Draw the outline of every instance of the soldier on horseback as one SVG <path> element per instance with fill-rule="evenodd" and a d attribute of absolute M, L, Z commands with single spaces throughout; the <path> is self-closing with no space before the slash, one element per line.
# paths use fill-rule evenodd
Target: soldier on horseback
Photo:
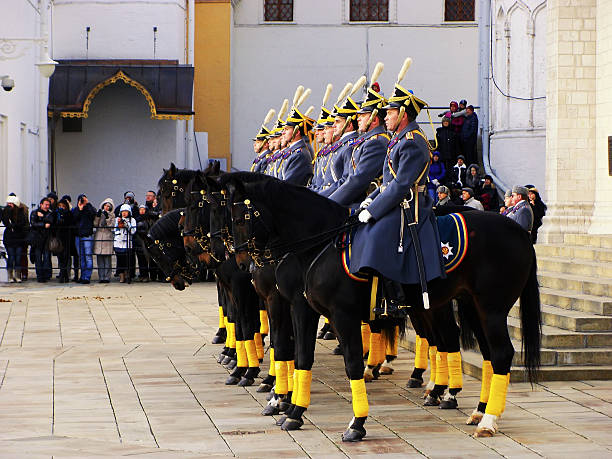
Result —
<path fill-rule="evenodd" d="M 401 284 L 421 284 L 424 307 L 429 308 L 426 282 L 445 276 L 439 236 L 432 208 L 433 202 L 425 188 L 431 155 L 429 141 L 416 122 L 417 116 L 426 103 L 398 84 L 410 63 L 406 60 L 386 109 L 385 123 L 389 131 L 394 133 L 388 145 L 383 170 L 383 184 L 362 202 L 358 220 L 367 224 L 357 229 L 354 240 L 350 265 L 351 273 L 373 270 L 382 275 L 386 309 L 375 310 L 375 313 L 386 313 L 390 315 L 403 315 L 401 309 L 407 305 Z"/>

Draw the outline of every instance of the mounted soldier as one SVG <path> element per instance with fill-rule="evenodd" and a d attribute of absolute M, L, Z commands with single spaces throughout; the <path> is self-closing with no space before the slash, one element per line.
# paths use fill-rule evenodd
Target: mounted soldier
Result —
<path fill-rule="evenodd" d="M 251 172 L 258 172 L 262 173 L 265 166 L 265 159 L 271 152 L 269 148 L 269 137 L 271 133 L 266 124 L 270 122 L 276 113 L 274 109 L 270 109 L 264 120 L 260 130 L 253 140 L 253 146 L 255 154 L 256 155 L 250 169 Z"/>
<path fill-rule="evenodd" d="M 269 135 L 269 141 L 271 152 L 267 157 L 265 166 L 262 166 L 261 172 L 267 175 L 276 177 L 276 170 L 282 154 L 281 149 L 281 143 L 280 139 L 284 124 L 284 117 L 287 111 L 289 102 L 288 99 L 284 99 L 282 106 L 278 113 L 277 123 Z"/>
<path fill-rule="evenodd" d="M 314 120 L 308 117 L 309 113 L 313 111 L 315 107 L 311 107 L 305 114 L 301 113 L 298 108 L 308 96 L 310 92 L 309 89 L 303 92 L 299 91 L 300 86 L 294 97 L 294 101 L 292 111 L 284 125 L 281 138 L 286 146 L 282 154 L 277 172 L 277 178 L 298 185 L 306 186 L 313 174 L 312 159 L 307 141 L 310 132 L 314 124 Z"/>
<path fill-rule="evenodd" d="M 347 84 L 339 96 L 331 115 L 334 119 L 333 128 L 334 137 L 337 138 L 336 142 L 332 145 L 327 154 L 328 158 L 326 164 L 323 184 L 319 193 L 324 196 L 328 197 L 337 189 L 344 174 L 344 170 L 346 159 L 350 154 L 352 144 L 358 136 L 357 127 L 355 116 L 359 108 L 358 104 L 350 98 L 349 92 L 354 93 L 356 88 L 350 83 Z M 361 85 L 362 87 L 365 82 L 365 76 Z M 345 98 L 346 100 L 344 104 L 340 105 Z"/>
<path fill-rule="evenodd" d="M 421 284 L 424 307 L 429 308 L 426 282 L 445 276 L 436 221 L 432 209 L 433 201 L 426 191 L 427 174 L 431 159 L 431 151 L 429 141 L 416 122 L 416 118 L 426 103 L 399 85 L 411 62 L 407 58 L 398 77 L 393 94 L 389 99 L 385 121 L 388 131 L 395 133 L 388 145 L 383 172 L 383 184 L 362 203 L 358 219 L 367 224 L 356 229 L 349 271 L 354 272 L 373 270 L 382 275 L 387 315 L 402 315 L 401 307 L 406 306 L 401 284 Z"/>
<path fill-rule="evenodd" d="M 325 142 L 325 132 L 326 123 L 331 115 L 331 111 L 325 107 L 326 104 L 333 88 L 332 84 L 328 84 L 326 89 L 321 108 L 321 112 L 313 129 L 317 148 L 313 161 L 313 178 L 309 186 L 310 189 L 316 192 L 322 186 L 325 168 L 324 170 L 325 161 L 327 159 L 325 154 L 331 144 Z"/>
<path fill-rule="evenodd" d="M 367 191 L 370 184 L 379 178 L 381 174 L 389 140 L 384 123 L 385 111 L 383 107 L 387 101 L 379 93 L 378 85 L 374 83 L 368 90 L 367 96 L 356 115 L 358 126 L 359 136 L 356 140 L 346 161 L 341 185 L 328 197 L 344 206 L 358 207 L 360 202 L 367 196 Z M 375 82 L 384 67 L 382 63 L 377 63 L 370 81 Z"/>

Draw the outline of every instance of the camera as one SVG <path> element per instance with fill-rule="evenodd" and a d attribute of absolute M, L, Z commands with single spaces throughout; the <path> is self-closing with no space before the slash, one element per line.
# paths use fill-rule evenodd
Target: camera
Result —
<path fill-rule="evenodd" d="M 14 88 L 15 84 L 14 80 L 8 77 L 9 76 L 3 76 L 1 80 L 1 84 L 3 89 L 8 92 L 9 91 L 10 91 Z"/>

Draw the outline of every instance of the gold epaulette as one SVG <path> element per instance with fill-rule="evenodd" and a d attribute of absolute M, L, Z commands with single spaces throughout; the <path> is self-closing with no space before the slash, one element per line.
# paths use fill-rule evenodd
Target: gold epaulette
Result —
<path fill-rule="evenodd" d="M 378 138 L 381 137 L 385 138 L 388 142 L 390 139 L 390 137 L 385 133 L 379 133 L 381 134 L 377 134 L 369 138 L 368 140 L 373 140 Z"/>

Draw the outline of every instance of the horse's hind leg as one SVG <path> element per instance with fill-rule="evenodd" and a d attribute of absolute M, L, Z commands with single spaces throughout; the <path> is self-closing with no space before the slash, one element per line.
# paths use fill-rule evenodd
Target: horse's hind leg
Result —
<path fill-rule="evenodd" d="M 215 335 L 211 341 L 212 344 L 220 344 L 225 343 L 227 335 L 226 325 L 225 324 L 225 314 L 223 309 L 223 305 L 222 290 L 217 282 L 218 301 L 218 305 L 219 321 L 218 329 Z"/>
<path fill-rule="evenodd" d="M 385 359 L 381 366 L 380 371 L 380 375 L 391 375 L 394 371 L 392 363 L 398 356 L 399 334 L 399 326 L 395 326 L 395 338 L 392 345 L 389 343 L 386 344 L 385 349 Z"/>
<path fill-rule="evenodd" d="M 435 315 L 439 338 L 444 344 L 447 359 L 448 379 L 448 391 L 443 397 L 440 403 L 440 409 L 455 409 L 458 405 L 456 396 L 462 389 L 462 363 L 460 351 L 460 342 L 459 329 L 456 323 L 452 308 L 452 304 L 450 302 L 448 306 L 440 310 L 436 311 Z"/>
<path fill-rule="evenodd" d="M 485 413 L 476 430 L 473 436 L 480 437 L 484 437 L 493 436 L 497 430 L 497 420 L 504 410 L 512 360 L 514 355 L 514 350 L 508 333 L 507 324 L 507 315 L 498 310 L 494 312 L 490 312 L 486 318 L 484 326 L 484 331 L 491 353 L 491 361 L 493 372 L 489 394 L 489 398 L 486 406 Z"/>
<path fill-rule="evenodd" d="M 376 321 L 370 322 L 369 350 L 367 362 L 367 366 L 364 372 L 364 379 L 366 383 L 379 378 L 379 370 L 385 358 L 385 347 L 380 327 L 377 325 Z"/>
<path fill-rule="evenodd" d="M 409 314 L 411 322 L 416 334 L 414 368 L 410 378 L 406 386 L 409 388 L 418 388 L 422 386 L 423 382 L 423 374 L 426 370 L 428 365 L 428 356 L 431 351 L 430 348 L 430 344 L 427 336 L 426 330 L 421 311 L 409 310 Z M 435 371 L 434 367 L 435 363 L 435 357 L 432 363 L 432 380 L 435 380 Z M 429 390 L 430 392 L 434 385 Z"/>

